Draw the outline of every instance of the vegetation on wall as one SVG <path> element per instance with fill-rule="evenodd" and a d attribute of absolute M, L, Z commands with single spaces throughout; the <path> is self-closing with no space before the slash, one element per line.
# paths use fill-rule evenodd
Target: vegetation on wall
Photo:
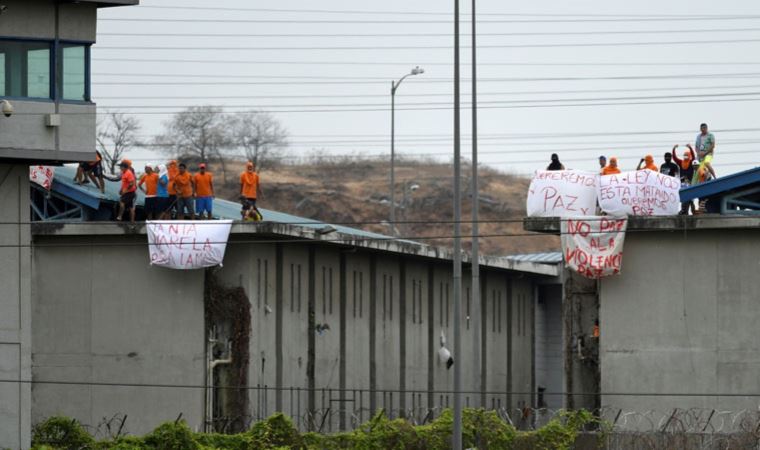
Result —
<path fill-rule="evenodd" d="M 220 423 L 215 423 L 215 429 L 235 432 L 245 430 L 248 425 L 248 372 L 250 356 L 251 315 L 250 310 L 250 303 L 243 288 L 239 287 L 230 288 L 222 285 L 214 274 L 212 269 L 207 269 L 205 277 L 205 293 L 204 291 L 206 329 L 209 330 L 216 326 L 226 325 L 230 327 L 232 363 L 228 366 L 216 368 L 219 370 L 226 370 L 229 375 L 224 385 L 235 387 L 227 390 L 225 397 L 224 417 L 220 419 Z"/>
<path fill-rule="evenodd" d="M 194 432 L 182 421 L 164 423 L 152 432 L 142 437 L 122 437 L 112 440 L 96 442 L 79 423 L 69 418 L 53 417 L 34 428 L 33 448 L 39 450 L 67 449 L 172 450 L 188 449 L 192 450 L 225 449 L 239 450 L 260 449 L 327 450 L 352 449 L 378 450 L 395 449 L 428 450 L 447 449 L 451 447 L 452 413 L 447 409 L 434 421 L 425 425 L 415 426 L 402 419 L 389 420 L 382 411 L 354 431 L 332 434 L 300 433 L 289 418 L 278 413 L 263 421 L 256 423 L 246 432 L 231 435 Z M 588 411 L 566 412 L 536 431 L 518 431 L 494 412 L 477 409 L 465 409 L 463 415 L 463 443 L 465 447 L 494 450 L 509 449 L 566 450 L 571 448 L 582 430 L 602 424 Z"/>

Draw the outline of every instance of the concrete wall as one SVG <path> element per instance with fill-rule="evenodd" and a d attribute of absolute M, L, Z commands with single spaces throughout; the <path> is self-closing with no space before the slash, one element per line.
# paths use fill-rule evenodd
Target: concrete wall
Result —
<path fill-rule="evenodd" d="M 73 417 L 88 425 L 96 426 L 105 418 L 128 415 L 125 430 L 132 433 L 146 433 L 164 421 L 173 420 L 181 413 L 192 428 L 200 428 L 203 419 L 204 336 L 203 277 L 196 272 L 175 271 L 149 266 L 143 236 L 120 238 L 125 245 L 108 245 L 109 238 L 71 237 L 35 237 L 33 281 L 33 361 L 32 418 L 35 423 L 57 413 Z M 151 387 L 151 385 L 180 385 L 194 388 Z"/>
<path fill-rule="evenodd" d="M 535 331 L 536 336 L 535 345 L 535 356 L 536 388 L 543 387 L 546 394 L 543 399 L 543 405 L 538 403 L 539 407 L 543 406 L 552 410 L 556 410 L 564 407 L 564 399 L 562 395 L 554 395 L 564 392 L 564 353 L 562 318 L 562 285 L 547 285 L 539 287 L 539 294 L 535 312 L 536 316 Z"/>
<path fill-rule="evenodd" d="M 453 371 L 438 360 L 442 330 L 453 353 L 453 283 L 450 263 L 316 243 L 251 243 L 251 234 L 232 234 L 223 266 L 214 272 L 227 287 L 243 286 L 251 305 L 250 363 L 248 373 L 250 420 L 259 420 L 281 410 L 294 418 L 301 429 L 314 428 L 329 431 L 355 426 L 383 407 L 391 416 L 410 415 L 420 422 L 453 405 Z M 96 224 L 77 227 L 84 236 L 55 236 L 56 229 L 41 230 L 34 258 L 34 375 L 37 380 L 73 382 L 204 385 L 204 343 L 203 272 L 182 272 L 148 267 L 144 245 L 104 246 L 105 241 L 142 245 L 145 235 L 115 235 L 117 228 L 101 237 L 87 236 L 111 225 Z M 533 306 L 536 278 L 483 267 L 483 335 L 487 337 L 483 357 L 487 396 L 468 391 L 463 404 L 474 406 L 483 398 L 487 408 L 510 408 L 531 404 L 533 384 Z M 202 427 L 203 391 L 109 386 L 64 386 L 44 382 L 34 387 L 34 420 L 61 412 L 93 425 L 108 415 L 127 412 L 129 432 L 144 432 L 181 411 L 194 427 Z M 453 356 L 463 367 L 463 390 L 476 391 L 474 360 L 469 276 L 463 283 L 462 354 Z M 510 388 L 526 394 L 509 396 Z M 129 289 L 117 290 L 118 283 L 128 284 Z M 161 363 L 172 366 L 160 372 Z"/>
<path fill-rule="evenodd" d="M 28 275 L 31 271 L 30 231 L 27 222 L 29 216 L 28 167 L 0 164 L 0 287 L 0 371 L 0 448 L 29 448 L 30 442 L 31 418 L 30 414 L 32 373 L 31 368 L 31 280 Z"/>
<path fill-rule="evenodd" d="M 756 281 L 760 270 L 760 229 L 737 229 L 733 230 L 706 230 L 677 233 L 663 232 L 627 233 L 622 275 L 605 279 L 601 282 L 601 392 L 625 392 L 658 393 L 662 396 L 603 396 L 603 404 L 636 411 L 697 407 L 722 410 L 757 409 L 759 398 L 747 396 L 724 397 L 692 396 L 673 397 L 666 394 L 703 394 L 712 393 L 745 394 L 760 392 L 760 347 L 757 330 L 760 319 L 760 284 Z"/>
<path fill-rule="evenodd" d="M 95 145 L 96 109 L 94 104 L 56 103 L 52 101 L 11 100 L 16 112 L 11 118 L 0 117 L 0 159 L 22 159 L 32 161 L 71 161 L 92 159 Z M 85 42 L 94 42 L 96 37 L 97 6 L 92 3 L 16 0 L 5 0 L 2 4 L 8 7 L 0 18 L 0 37 L 71 40 Z M 61 114 L 61 125 L 57 127 L 46 127 L 45 121 L 48 114 Z"/>

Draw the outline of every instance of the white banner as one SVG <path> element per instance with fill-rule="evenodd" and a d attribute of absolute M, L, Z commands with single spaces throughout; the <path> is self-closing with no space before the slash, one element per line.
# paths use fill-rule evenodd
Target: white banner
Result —
<path fill-rule="evenodd" d="M 150 258 L 150 264 L 175 269 L 195 269 L 222 265 L 227 242 L 233 220 L 221 220 L 219 221 L 147 221 L 146 225 L 148 237 Z"/>
<path fill-rule="evenodd" d="M 51 189 L 54 176 L 55 172 L 55 168 L 50 166 L 43 166 L 30 166 L 29 177 L 31 181 L 41 186 L 47 190 Z"/>
<path fill-rule="evenodd" d="M 563 171 L 537 171 L 531 182 L 527 198 L 527 215 L 542 217 L 561 217 L 594 215 L 596 211 L 596 195 L 598 178 L 596 173 L 571 170 Z"/>
<path fill-rule="evenodd" d="M 615 216 L 631 215 L 648 216 L 677 215 L 681 208 L 679 192 L 681 185 L 679 179 L 650 170 L 627 171 L 617 175 L 604 175 L 599 177 L 598 190 L 599 205 L 605 213 Z"/>
<path fill-rule="evenodd" d="M 623 248 L 627 223 L 627 218 L 617 218 L 602 216 L 598 217 L 583 217 L 561 220 L 561 240 L 564 259 L 567 267 L 577 272 L 587 278 L 597 279 L 619 273 L 622 266 Z"/>

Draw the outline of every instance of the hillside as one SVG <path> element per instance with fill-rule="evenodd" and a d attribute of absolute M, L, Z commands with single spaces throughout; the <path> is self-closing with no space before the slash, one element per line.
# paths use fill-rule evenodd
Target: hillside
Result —
<path fill-rule="evenodd" d="M 386 160 L 318 160 L 303 164 L 281 164 L 260 172 L 263 194 L 258 202 L 261 207 L 334 223 L 340 223 L 384 234 L 391 233 L 387 224 L 390 208 L 388 199 L 389 165 Z M 396 165 L 396 218 L 399 236 L 447 247 L 452 246 L 452 200 L 453 196 L 452 169 L 450 165 L 437 162 L 399 161 Z M 512 234 L 525 234 L 519 221 L 525 215 L 525 202 L 529 179 L 499 172 L 489 168 L 482 168 L 480 174 L 481 209 L 480 214 L 481 253 L 487 255 L 501 255 L 555 250 L 559 248 L 558 238 L 549 236 L 502 236 Z M 463 167 L 463 219 L 469 221 L 471 216 L 470 187 L 470 167 Z M 219 190 L 220 197 L 237 200 L 236 184 L 231 183 Z M 469 223 L 463 223 L 463 234 L 469 235 L 471 228 Z M 236 172 L 233 168 L 238 164 L 227 164 L 231 174 Z M 469 239 L 464 239 L 464 249 L 470 249 Z M 229 175 L 230 182 L 238 177 Z"/>

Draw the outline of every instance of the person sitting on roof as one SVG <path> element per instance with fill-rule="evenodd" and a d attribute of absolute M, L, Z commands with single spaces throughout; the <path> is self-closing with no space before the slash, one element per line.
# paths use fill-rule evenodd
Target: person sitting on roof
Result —
<path fill-rule="evenodd" d="M 213 199 L 215 195 L 214 191 L 213 178 L 212 174 L 206 171 L 206 164 L 202 162 L 199 166 L 199 172 L 193 176 L 196 192 L 196 210 L 201 220 L 204 218 L 204 212 L 207 212 L 207 219 L 212 220 Z"/>
<path fill-rule="evenodd" d="M 158 174 L 155 173 L 150 165 L 145 165 L 145 172 L 141 177 L 138 183 L 138 188 L 145 193 L 144 209 L 146 217 L 146 220 L 153 220 L 160 214 L 157 203 Z"/>
<path fill-rule="evenodd" d="M 603 168 L 602 167 L 601 175 L 609 175 L 620 174 L 621 172 L 619 168 L 618 167 L 618 161 L 617 157 L 611 157 L 609 161 L 609 164 Z"/>
<path fill-rule="evenodd" d="M 643 170 L 647 169 L 652 170 L 656 172 L 658 172 L 658 167 L 654 164 L 654 160 L 653 155 L 649 154 L 640 160 L 636 170 Z"/>
<path fill-rule="evenodd" d="M 87 183 L 89 178 L 102 193 L 104 193 L 105 184 L 104 180 L 102 164 L 102 156 L 100 152 L 96 150 L 95 152 L 96 156 L 95 160 L 87 162 L 83 162 L 79 164 L 74 180 L 75 183 L 81 185 Z"/>
<path fill-rule="evenodd" d="M 248 220 L 258 221 L 262 220 L 262 216 L 256 205 L 257 195 L 262 192 L 260 186 L 259 177 L 255 170 L 255 164 L 249 161 L 246 166 L 246 170 L 240 176 L 240 197 L 242 205 L 241 213 L 243 220 L 250 221 Z"/>
<path fill-rule="evenodd" d="M 694 163 L 696 156 L 692 147 L 690 144 L 686 144 L 688 150 L 684 152 L 684 156 L 681 160 L 677 155 L 677 151 L 678 145 L 676 144 L 673 148 L 672 154 L 675 161 L 679 167 L 682 189 L 690 185 L 695 171 Z M 687 215 L 691 210 L 692 214 L 695 212 L 694 200 L 686 202 L 683 202 L 681 210 L 678 214 Z"/>
<path fill-rule="evenodd" d="M 129 210 L 131 224 L 135 222 L 135 203 L 137 186 L 135 177 L 127 161 L 123 160 L 119 165 L 121 172 L 120 181 L 121 179 L 121 187 L 119 193 L 120 197 L 119 210 L 116 220 L 121 222 L 125 209 Z"/>
<path fill-rule="evenodd" d="M 565 170 L 565 169 L 564 165 L 560 162 L 559 157 L 555 152 L 551 156 L 551 163 L 547 166 L 546 170 L 549 171 L 554 171 Z"/>

